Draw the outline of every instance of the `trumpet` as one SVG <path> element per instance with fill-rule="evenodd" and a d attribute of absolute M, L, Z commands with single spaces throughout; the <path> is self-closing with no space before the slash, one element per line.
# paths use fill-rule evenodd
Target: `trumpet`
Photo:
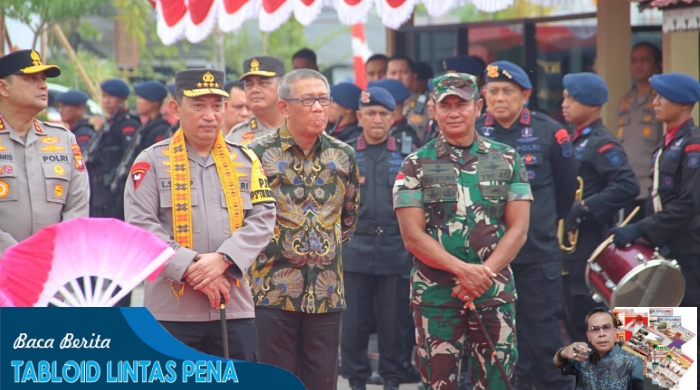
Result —
<path fill-rule="evenodd" d="M 576 249 L 578 238 L 579 231 L 578 229 L 568 232 L 565 231 L 565 219 L 560 219 L 558 226 L 557 236 L 559 243 L 560 249 L 565 252 L 568 253 L 574 252 Z M 575 201 L 579 202 L 583 200 L 584 181 L 579 175 L 577 178 L 579 186 L 575 193 Z"/>

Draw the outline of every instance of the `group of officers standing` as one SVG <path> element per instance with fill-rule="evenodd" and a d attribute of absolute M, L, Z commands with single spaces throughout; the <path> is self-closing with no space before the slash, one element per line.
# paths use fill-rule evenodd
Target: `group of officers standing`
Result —
<path fill-rule="evenodd" d="M 687 284 L 682 306 L 697 306 L 700 300 L 700 135 L 690 114 L 700 95 L 700 83 L 685 74 L 660 74 L 660 54 L 648 43 L 632 50 L 632 74 L 637 86 L 619 101 L 617 130 L 612 132 L 601 122 L 601 107 L 609 100 L 605 81 L 591 72 L 565 75 L 562 111 L 573 132 L 545 115 L 528 109 L 532 86 L 524 69 L 501 60 L 486 65 L 475 57 L 459 56 L 444 60 L 445 75 L 437 77 L 407 57 L 374 55 L 365 63 L 369 85 L 364 91 L 347 82 L 331 86 L 317 70 L 313 53 L 301 50 L 295 60 L 306 68 L 286 73 L 282 59 L 263 56 L 246 59 L 239 84 L 226 84 L 220 71 L 197 69 L 178 72 L 167 109 L 180 121 L 173 126 L 160 113 L 168 89 L 157 81 L 136 85 L 137 112 L 146 122 L 126 109 L 129 86 L 118 78 L 102 82 L 102 104 L 109 118 L 97 133 L 87 125 L 82 112 L 88 96 L 75 90 L 56 97 L 69 130 L 33 119 L 48 103 L 45 78 L 59 76 L 58 67 L 43 64 L 36 51 L 18 51 L 0 59 L 0 253 L 47 225 L 82 216 L 119 218 L 153 232 L 177 250 L 155 283 L 146 283 L 145 305 L 173 336 L 193 347 L 215 355 L 221 349 L 217 329 L 219 295 L 226 299 L 232 358 L 260 361 L 288 369 L 310 389 L 335 389 L 340 348 L 342 374 L 354 389 L 364 389 L 371 372 L 367 356 L 368 334 L 377 329 L 380 373 L 385 390 L 412 381 L 414 360 L 424 388 L 451 388 L 504 389 L 508 380 L 518 389 L 567 389 L 574 383 L 548 362 L 563 344 L 561 320 L 571 341 L 586 341 L 585 316 L 594 305 L 585 281 L 586 260 L 611 230 L 619 247 L 641 238 L 679 261 Z M 614 228 L 620 210 L 644 199 L 647 213 L 623 228 Z M 562 254 L 557 237 L 557 221 L 564 220 L 566 231 L 580 231 L 576 251 Z M 582 198 L 575 200 L 579 176 L 584 182 Z M 479 332 L 475 315 L 484 323 L 486 332 Z M 238 123 L 225 120 L 231 108 Z"/>

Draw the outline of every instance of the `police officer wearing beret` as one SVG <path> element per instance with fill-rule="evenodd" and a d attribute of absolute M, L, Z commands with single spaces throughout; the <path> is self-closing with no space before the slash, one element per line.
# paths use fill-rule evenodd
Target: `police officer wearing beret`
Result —
<path fill-rule="evenodd" d="M 31 50 L 22 50 L 0 57 L 0 258 L 9 247 L 28 238 L 44 227 L 74 218 L 88 216 L 90 194 L 87 174 L 81 152 L 74 135 L 62 126 L 39 121 L 34 117 L 48 106 L 47 77 L 56 77 L 60 75 L 59 67 L 44 64 L 38 52 Z"/>
<path fill-rule="evenodd" d="M 413 149 L 421 147 L 423 143 L 414 129 L 409 124 L 403 113 L 403 105 L 410 95 L 410 91 L 399 81 L 394 79 L 387 78 L 369 83 L 368 87 L 377 87 L 385 89 L 392 95 L 396 102 L 396 107 L 394 114 L 392 126 L 389 135 L 402 141 L 403 152 L 408 153 Z"/>
<path fill-rule="evenodd" d="M 141 153 L 131 168 L 124 198 L 127 222 L 148 230 L 170 244 L 175 253 L 154 282 L 145 282 L 144 304 L 169 333 L 188 346 L 211 355 L 221 356 L 222 344 L 219 303 L 222 299 L 226 301 L 225 317 L 227 324 L 230 358 L 256 362 L 258 349 L 254 307 L 250 288 L 241 280 L 260 251 L 269 243 L 275 221 L 275 204 L 259 161 L 252 150 L 226 143 L 220 130 L 228 94 L 223 90 L 224 76 L 222 71 L 202 69 L 188 69 L 176 73 L 177 95 L 168 103 L 171 110 L 181 120 L 181 127 L 172 138 L 157 143 Z"/>
<path fill-rule="evenodd" d="M 564 322 L 571 340 L 575 342 L 587 340 L 585 324 L 581 321 L 591 309 L 600 305 L 593 301 L 585 281 L 585 268 L 589 257 L 598 245 L 604 240 L 606 232 L 613 224 L 618 211 L 639 194 L 639 185 L 634 172 L 629 164 L 625 153 L 619 142 L 602 123 L 600 111 L 602 106 L 608 99 L 608 90 L 604 80 L 594 73 L 567 74 L 562 81 L 564 87 L 562 108 L 564 119 L 575 127 L 573 138 L 574 153 L 578 166 L 578 176 L 584 181 L 583 201 L 575 201 L 566 218 L 565 227 L 567 232 L 579 230 L 577 246 L 572 253 L 563 253 L 562 262 L 564 272 L 569 274 L 564 275 Z"/>
<path fill-rule="evenodd" d="M 350 83 L 339 83 L 330 87 L 330 93 L 333 100 L 329 110 L 329 128 L 328 133 L 337 139 L 347 143 L 353 143 L 362 133 L 362 129 L 358 123 L 356 112 L 359 108 L 358 104 L 362 90 L 354 84 Z"/>
<path fill-rule="evenodd" d="M 100 130 L 90 143 L 86 156 L 86 163 L 90 177 L 91 195 L 90 217 L 96 217 L 115 218 L 123 220 L 123 205 L 121 193 L 112 193 L 111 184 L 119 164 L 128 146 L 141 124 L 138 116 L 129 111 L 125 104 L 127 98 L 130 93 L 129 87 L 123 80 L 115 78 L 104 81 L 101 85 L 102 95 L 102 105 L 108 117 Z"/>
<path fill-rule="evenodd" d="M 235 126 L 226 137 L 227 141 L 240 144 L 246 144 L 256 138 L 276 132 L 284 123 L 284 118 L 277 107 L 279 81 L 285 73 L 284 61 L 276 57 L 266 56 L 260 56 L 247 59 L 243 63 L 244 74 L 239 78 L 244 84 L 247 102 L 253 115 L 250 119 Z"/>
<path fill-rule="evenodd" d="M 155 81 L 146 81 L 134 86 L 134 91 L 137 96 L 136 103 L 136 112 L 139 116 L 147 118 L 147 121 L 141 125 L 127 147 L 110 184 L 111 192 L 117 196 L 123 195 L 124 187 L 129 170 L 137 156 L 146 148 L 166 138 L 169 129 L 171 125 L 164 119 L 161 113 L 161 108 L 164 100 L 168 94 L 166 87 L 162 83 Z"/>
<path fill-rule="evenodd" d="M 80 147 L 81 152 L 85 153 L 90 142 L 95 133 L 94 126 L 90 123 L 86 117 L 86 102 L 90 99 L 87 94 L 78 90 L 70 90 L 65 92 L 57 94 L 55 98 L 58 105 L 58 110 L 62 121 L 66 124 L 76 137 L 77 142 Z"/>
<path fill-rule="evenodd" d="M 376 324 L 379 344 L 379 373 L 383 379 L 384 389 L 397 389 L 405 373 L 402 357 L 406 354 L 401 325 L 409 319 L 409 284 L 408 277 L 412 264 L 412 257 L 405 248 L 400 233 L 396 215 L 392 209 L 392 187 L 401 165 L 408 153 L 401 153 L 401 140 L 389 136 L 395 104 L 394 98 L 384 88 L 370 87 L 357 98 L 359 107 L 357 114 L 363 133 L 350 145 L 355 149 L 360 177 L 360 191 L 364 195 L 359 207 L 357 227 L 353 239 L 343 246 L 343 266 L 347 309 L 342 313 L 341 346 L 341 375 L 349 379 L 351 390 L 365 389 L 365 382 L 372 374 L 367 354 L 370 329 L 364 325 L 375 321 L 375 299 L 377 306 Z"/>
<path fill-rule="evenodd" d="M 562 284 L 559 244 L 555 234 L 558 220 L 564 218 L 571 208 L 578 183 L 576 179 L 577 167 L 569 134 L 560 124 L 543 114 L 531 111 L 525 107 L 531 95 L 532 86 L 526 72 L 520 67 L 508 61 L 497 61 L 485 67 L 485 98 L 491 110 L 476 121 L 476 129 L 482 135 L 515 148 L 521 156 L 526 167 L 534 198 L 531 208 L 528 240 L 510 265 L 513 270 L 518 299 L 516 303 L 516 321 L 519 358 L 515 370 L 515 389 L 528 389 L 532 387 L 547 389 L 566 389 L 572 386 L 571 379 L 563 376 L 551 364 L 551 359 L 563 342 L 559 326 L 562 316 L 562 302 L 560 296 Z"/>
<path fill-rule="evenodd" d="M 652 182 L 647 203 L 647 217 L 636 223 L 620 228 L 613 229 L 615 244 L 621 247 L 641 237 L 645 238 L 672 258 L 677 260 L 681 266 L 686 282 L 685 296 L 680 306 L 700 306 L 700 130 L 695 125 L 692 118 L 692 109 L 700 99 L 700 84 L 692 77 L 677 72 L 651 76 L 650 82 L 657 94 L 654 100 L 654 110 L 656 119 L 666 125 L 666 132 L 662 145 L 656 149 L 652 157 Z"/>

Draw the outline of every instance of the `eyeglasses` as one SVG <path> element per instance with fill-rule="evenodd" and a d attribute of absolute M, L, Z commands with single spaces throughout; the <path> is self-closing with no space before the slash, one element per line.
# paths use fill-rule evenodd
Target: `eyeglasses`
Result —
<path fill-rule="evenodd" d="M 614 327 L 610 324 L 606 324 L 601 327 L 602 326 L 591 326 L 588 330 L 588 332 L 593 333 L 599 333 L 600 330 L 607 331 L 605 332 L 612 330 L 613 328 Z"/>
<path fill-rule="evenodd" d="M 316 101 L 322 106 L 328 106 L 332 103 L 333 99 L 327 96 L 320 97 L 314 97 L 292 98 L 286 98 L 281 100 L 288 101 L 300 101 L 303 106 L 309 107 L 314 105 Z"/>

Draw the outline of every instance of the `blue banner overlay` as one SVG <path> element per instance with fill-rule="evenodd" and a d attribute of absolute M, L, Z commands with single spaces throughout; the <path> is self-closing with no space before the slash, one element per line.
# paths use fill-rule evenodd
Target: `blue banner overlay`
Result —
<path fill-rule="evenodd" d="M 165 331 L 146 308 L 0 308 L 0 390 L 25 389 L 194 389 L 217 388 L 262 390 L 305 389 L 300 381 L 288 372 L 269 365 L 224 359 L 204 354 L 184 345 Z"/>

